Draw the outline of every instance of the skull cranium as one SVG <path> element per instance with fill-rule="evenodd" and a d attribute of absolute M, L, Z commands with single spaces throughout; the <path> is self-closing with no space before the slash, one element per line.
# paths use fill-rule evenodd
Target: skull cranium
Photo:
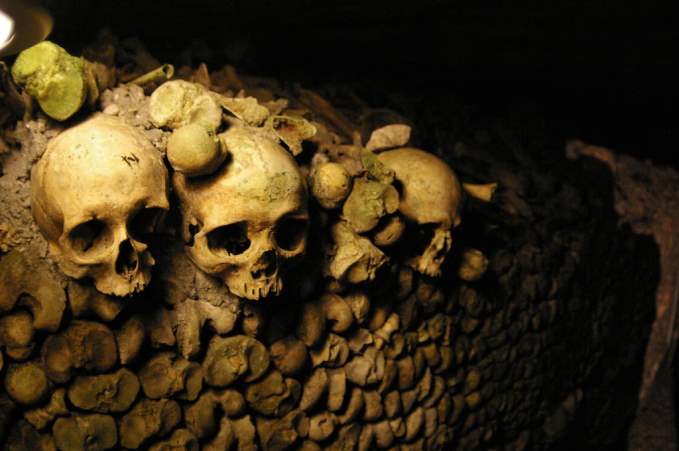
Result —
<path fill-rule="evenodd" d="M 433 277 L 440 275 L 441 266 L 452 246 L 451 228 L 458 225 L 460 221 L 461 193 L 461 186 L 454 172 L 444 161 L 432 154 L 415 148 L 400 148 L 380 153 L 378 157 L 381 162 L 394 171 L 396 180 L 401 188 L 399 210 L 406 219 L 417 225 L 418 232 L 424 235 L 424 250 L 410 257 L 407 262 L 411 267 L 419 272 Z"/>
<path fill-rule="evenodd" d="M 232 127 L 220 136 L 229 154 L 225 163 L 211 176 L 191 178 L 179 173 L 174 173 L 173 184 L 180 200 L 183 217 L 183 231 L 188 255 L 199 268 L 207 273 L 221 278 L 235 295 L 255 300 L 280 293 L 283 286 L 282 275 L 305 250 L 308 227 L 307 190 L 298 166 L 289 153 L 275 142 L 245 127 Z"/>
<path fill-rule="evenodd" d="M 167 171 L 161 156 L 141 132 L 113 117 L 98 115 L 63 132 L 49 142 L 47 149 L 31 173 L 31 202 L 34 219 L 49 244 L 51 253 L 65 274 L 77 279 L 90 276 L 99 292 L 119 296 L 125 296 L 142 290 L 151 279 L 151 268 L 155 262 L 147 248 L 148 238 L 169 208 Z"/>

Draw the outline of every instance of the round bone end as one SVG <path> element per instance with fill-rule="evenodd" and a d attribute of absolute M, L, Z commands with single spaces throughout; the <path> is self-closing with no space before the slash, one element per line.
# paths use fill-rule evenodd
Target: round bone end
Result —
<path fill-rule="evenodd" d="M 312 179 L 310 184 L 312 193 L 322 207 L 329 209 L 337 208 L 350 192 L 351 186 L 351 177 L 345 168 L 340 164 L 331 162 L 327 162 L 320 165 L 312 175 Z"/>
<path fill-rule="evenodd" d="M 46 397 L 48 390 L 48 383 L 46 375 L 40 366 L 34 363 L 28 363 L 10 367 L 5 378 L 5 387 L 11 398 L 20 404 L 25 405 L 35 405 Z"/>
<path fill-rule="evenodd" d="M 201 125 L 193 123 L 184 126 L 174 130 L 168 141 L 167 148 L 167 155 L 170 163 L 176 171 L 180 172 L 190 177 L 210 174 L 216 170 L 224 160 L 226 156 L 226 152 L 224 152 L 216 139 L 210 134 L 206 128 Z"/>

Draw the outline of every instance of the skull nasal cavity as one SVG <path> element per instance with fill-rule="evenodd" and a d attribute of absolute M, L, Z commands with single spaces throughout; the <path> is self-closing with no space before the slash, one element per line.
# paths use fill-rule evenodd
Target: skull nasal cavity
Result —
<path fill-rule="evenodd" d="M 277 257 L 275 252 L 271 250 L 264 252 L 253 266 L 251 272 L 252 277 L 256 279 L 262 276 L 269 277 L 275 274 L 277 267 Z"/>
<path fill-rule="evenodd" d="M 115 265 L 116 273 L 121 275 L 132 274 L 137 271 L 139 263 L 137 254 L 128 239 L 120 243 L 118 256 Z"/>

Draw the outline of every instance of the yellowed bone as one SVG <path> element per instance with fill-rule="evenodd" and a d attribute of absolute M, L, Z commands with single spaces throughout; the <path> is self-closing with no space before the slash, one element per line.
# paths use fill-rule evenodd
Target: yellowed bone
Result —
<path fill-rule="evenodd" d="M 491 202 L 498 185 L 497 183 L 479 184 L 462 183 L 462 186 L 465 192 L 470 196 L 484 202 Z"/>
<path fill-rule="evenodd" d="M 173 77 L 174 73 L 174 66 L 171 64 L 164 64 L 159 67 L 132 80 L 130 83 L 142 86 L 156 82 L 169 80 Z"/>

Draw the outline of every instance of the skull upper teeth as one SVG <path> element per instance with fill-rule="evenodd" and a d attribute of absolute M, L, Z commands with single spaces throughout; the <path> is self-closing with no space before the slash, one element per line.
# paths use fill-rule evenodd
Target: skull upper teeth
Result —
<path fill-rule="evenodd" d="M 253 300 L 279 294 L 283 286 L 282 276 L 292 261 L 303 254 L 305 250 L 308 218 L 306 185 L 296 163 L 287 151 L 274 142 L 257 134 L 250 129 L 234 127 L 220 136 L 229 152 L 230 160 L 211 176 L 195 179 L 175 172 L 173 182 L 181 204 L 187 253 L 193 262 L 205 272 L 220 277 L 234 294 Z M 195 224 L 202 224 L 200 229 L 190 228 Z"/>
<path fill-rule="evenodd" d="M 51 141 L 40 161 L 34 166 L 31 177 L 33 215 L 42 233 L 50 244 L 50 249 L 64 273 L 74 278 L 91 277 L 100 292 L 120 296 L 125 296 L 142 290 L 150 280 L 150 271 L 154 261 L 142 240 L 152 233 L 159 218 L 169 207 L 167 192 L 167 172 L 161 156 L 141 132 L 110 116 L 97 115 L 92 118 L 63 132 Z"/>

